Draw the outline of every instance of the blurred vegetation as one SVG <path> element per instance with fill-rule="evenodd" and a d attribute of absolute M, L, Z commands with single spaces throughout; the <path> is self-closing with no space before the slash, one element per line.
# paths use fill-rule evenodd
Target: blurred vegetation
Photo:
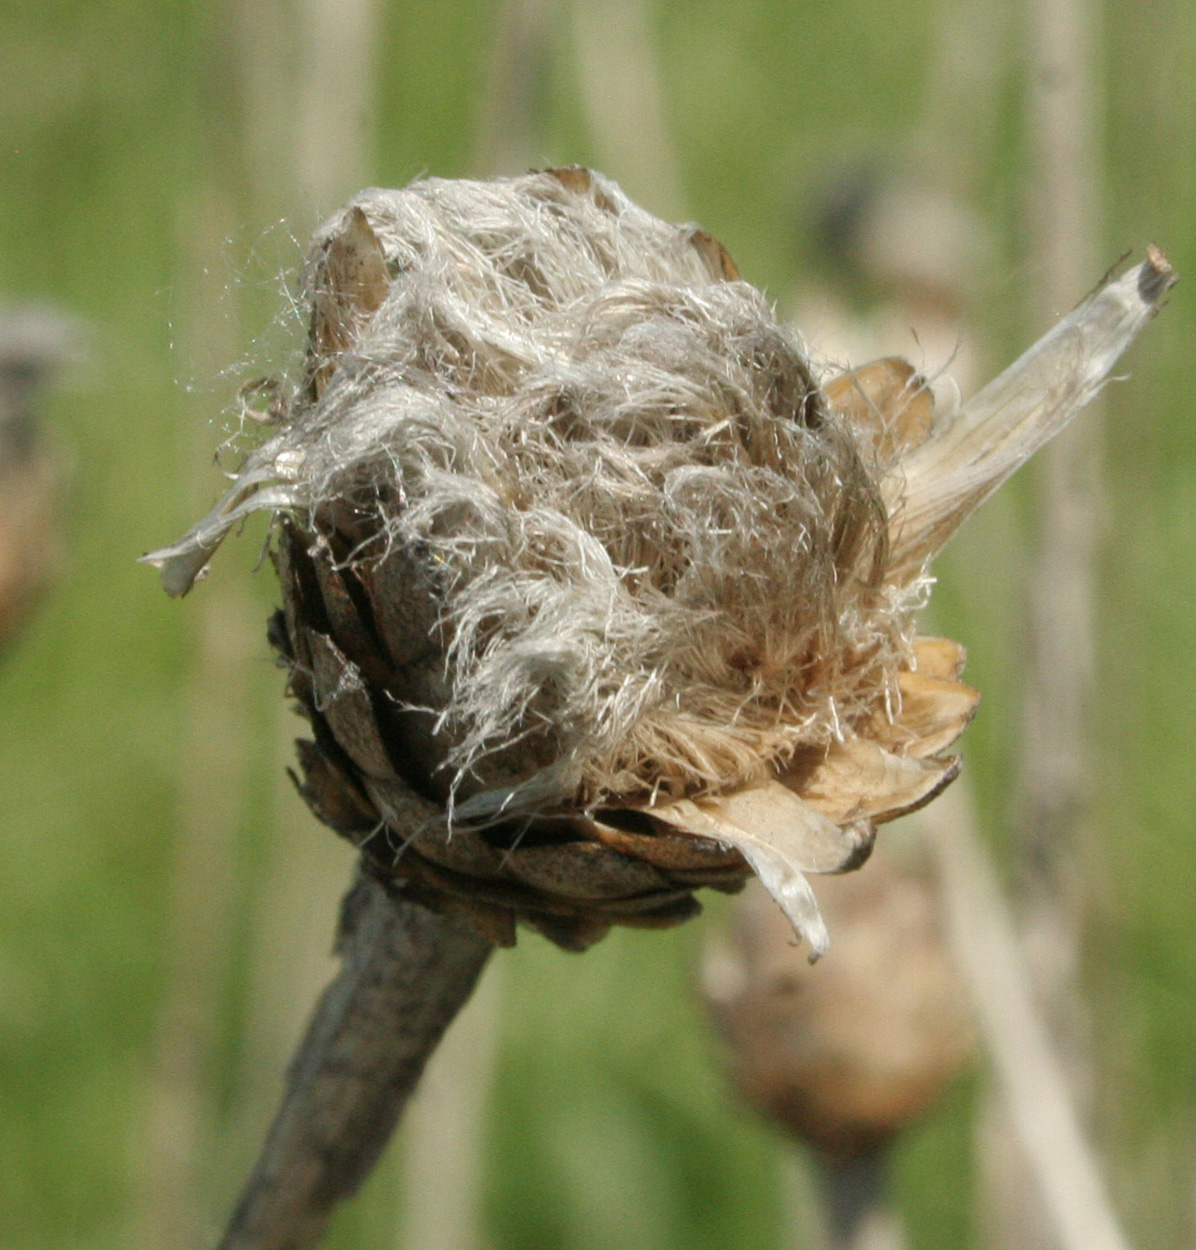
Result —
<path fill-rule="evenodd" d="M 325 945 L 352 856 L 285 795 L 281 690 L 263 636 L 274 587 L 268 568 L 254 576 L 261 530 L 230 546 L 211 580 L 180 606 L 134 558 L 181 533 L 220 485 L 205 468 L 238 381 L 287 362 L 284 271 L 323 210 L 288 187 L 284 87 L 296 64 L 283 0 L 8 0 L 0 19 L 0 297 L 58 305 L 91 327 L 85 362 L 50 396 L 45 425 L 66 473 L 62 515 L 69 553 L 56 590 L 0 668 L 0 1244 L 15 1250 L 103 1250 L 132 1244 L 145 1196 L 146 1126 L 162 1011 L 177 964 L 178 914 L 207 937 L 203 1009 L 179 1036 L 200 1041 L 202 1189 L 192 1214 L 202 1235 L 218 1229 L 273 1103 L 284 1055 L 322 973 L 279 989 L 271 969 L 288 968 L 288 932 Z M 1191 743 L 1196 737 L 1196 427 L 1190 415 L 1196 308 L 1184 286 L 1127 362 L 1133 379 L 1109 390 L 1097 783 L 1092 836 L 1075 871 L 1087 880 L 1088 989 L 1099 1026 L 1096 1126 L 1119 1206 L 1138 1245 L 1191 1244 L 1196 1203 L 1196 851 Z M 703 921 L 667 934 L 618 933 L 579 960 L 527 934 L 505 963 L 497 1082 L 489 1111 L 484 1218 L 493 1250 L 656 1250 L 785 1245 L 781 1140 L 729 1100 L 691 990 Z M 929 0 L 843 0 L 832 6 L 764 0 L 659 0 L 653 33 L 691 214 L 725 243 L 746 275 L 786 305 L 812 276 L 835 282 L 803 225 L 811 198 L 847 160 L 869 156 L 916 178 L 942 173 L 922 127 L 941 9 Z M 1159 242 L 1182 274 L 1196 268 L 1196 26 L 1187 0 L 1110 0 L 1103 6 L 1106 256 Z M 385 6 L 378 36 L 376 137 L 368 182 L 487 172 L 476 148 L 495 6 L 478 0 Z M 1032 540 L 1032 496 L 1022 480 L 979 517 L 941 564 L 936 620 L 971 649 L 969 676 L 987 697 L 964 748 L 995 837 L 1004 830 L 1017 728 L 1024 561 Z M 991 233 L 999 260 L 966 327 L 995 363 L 1027 341 L 1024 209 L 1028 197 L 1016 21 L 990 51 L 998 71 L 964 190 Z M 956 1090 L 903 1147 L 898 1188 L 915 1248 L 970 1244 L 972 1079 Z M 596 162 L 561 23 L 550 73 L 537 85 L 543 163 Z M 329 1240 L 339 1250 L 396 1243 L 397 1169 L 385 1162 Z M 317 897 L 287 896 L 280 930 L 264 902 L 298 856 L 314 856 Z M 203 830 L 218 820 L 190 877 L 180 831 Z M 226 655 L 200 631 L 242 629 Z"/>

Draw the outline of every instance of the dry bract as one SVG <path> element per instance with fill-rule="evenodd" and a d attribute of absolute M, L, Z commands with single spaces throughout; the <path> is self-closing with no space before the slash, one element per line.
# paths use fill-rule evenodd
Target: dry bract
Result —
<path fill-rule="evenodd" d="M 465 909 L 494 939 L 509 942 L 520 918 L 567 946 L 584 947 L 614 923 L 660 925 L 691 915 L 695 887 L 735 888 L 754 869 L 819 951 L 827 939 L 804 873 L 844 870 L 866 857 L 875 824 L 929 800 L 958 769 L 944 752 L 968 721 L 978 695 L 958 681 L 963 653 L 951 643 L 914 638 L 913 616 L 928 592 L 925 565 L 969 508 L 1009 472 L 1048 408 L 1053 428 L 1087 397 L 1158 299 L 1125 278 L 1094 298 L 1104 338 L 1090 343 L 1077 325 L 1049 388 L 1036 373 L 1032 396 L 1009 374 L 981 416 L 967 409 L 939 430 L 923 383 L 904 362 L 884 361 L 818 387 L 801 347 L 709 234 L 653 219 L 601 176 L 574 167 L 489 183 L 425 180 L 400 191 L 366 190 L 316 235 L 305 279 L 311 322 L 307 375 L 290 399 L 281 431 L 249 456 L 230 494 L 182 542 L 153 556 L 171 593 L 185 593 L 231 526 L 255 509 L 278 515 L 277 559 L 285 603 L 271 630 L 315 739 L 301 746 L 305 793 L 318 816 L 362 846 L 373 869 L 435 906 Z"/>

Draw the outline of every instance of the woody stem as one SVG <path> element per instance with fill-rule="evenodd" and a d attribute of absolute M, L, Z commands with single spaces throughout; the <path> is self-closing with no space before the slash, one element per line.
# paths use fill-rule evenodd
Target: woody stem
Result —
<path fill-rule="evenodd" d="M 380 1155 L 441 1036 L 469 996 L 493 947 L 464 920 L 435 914 L 361 876 L 344 899 L 339 942 L 343 968 L 324 993 L 290 1067 L 282 1103 L 218 1250 L 305 1250 L 318 1244 L 336 1205 L 356 1191 Z"/>

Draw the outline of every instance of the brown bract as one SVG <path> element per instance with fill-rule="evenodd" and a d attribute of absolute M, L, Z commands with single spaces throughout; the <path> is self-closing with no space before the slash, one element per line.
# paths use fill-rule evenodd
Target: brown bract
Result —
<path fill-rule="evenodd" d="M 885 360 L 819 384 L 801 345 L 708 233 L 652 218 L 602 176 L 574 167 L 489 183 L 425 180 L 400 191 L 366 190 L 316 234 L 307 267 L 308 365 L 274 438 L 251 453 L 227 498 L 180 543 L 153 556 L 171 593 L 185 593 L 229 529 L 254 509 L 275 512 L 284 607 L 270 631 L 314 740 L 301 745 L 302 788 L 317 815 L 362 847 L 370 870 L 434 906 L 466 911 L 489 937 L 508 944 L 520 919 L 572 949 L 587 946 L 614 924 L 669 925 L 693 913 L 698 886 L 733 889 L 754 871 L 818 952 L 827 936 L 805 874 L 844 871 L 866 859 L 876 824 L 925 803 L 954 777 L 959 761 L 946 753 L 973 713 L 978 695 L 959 680 L 964 653 L 952 642 L 915 638 L 914 615 L 927 594 L 926 564 L 960 520 L 1018 464 L 1046 421 L 1055 428 L 1093 391 L 1149 311 L 1141 282 L 1115 284 L 1093 298 L 1063 348 L 1035 348 L 1035 389 L 1018 384 L 1017 365 L 961 412 L 936 423 L 925 384 L 904 361 Z"/>

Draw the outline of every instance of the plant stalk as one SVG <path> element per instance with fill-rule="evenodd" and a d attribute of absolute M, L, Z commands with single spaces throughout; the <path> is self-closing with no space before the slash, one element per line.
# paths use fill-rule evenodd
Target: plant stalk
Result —
<path fill-rule="evenodd" d="M 886 1143 L 850 1160 L 822 1159 L 820 1170 L 828 1228 L 828 1250 L 904 1250 L 904 1236 L 888 1190 L 888 1168 L 891 1149 Z"/>
<path fill-rule="evenodd" d="M 322 997 L 289 1070 L 283 1102 L 218 1250 L 307 1250 L 318 1243 L 336 1205 L 356 1191 L 380 1155 L 441 1036 L 470 995 L 493 947 L 465 920 L 436 914 L 406 899 L 388 894 L 379 884 L 360 876 L 344 899 L 338 944 L 343 966 Z"/>

